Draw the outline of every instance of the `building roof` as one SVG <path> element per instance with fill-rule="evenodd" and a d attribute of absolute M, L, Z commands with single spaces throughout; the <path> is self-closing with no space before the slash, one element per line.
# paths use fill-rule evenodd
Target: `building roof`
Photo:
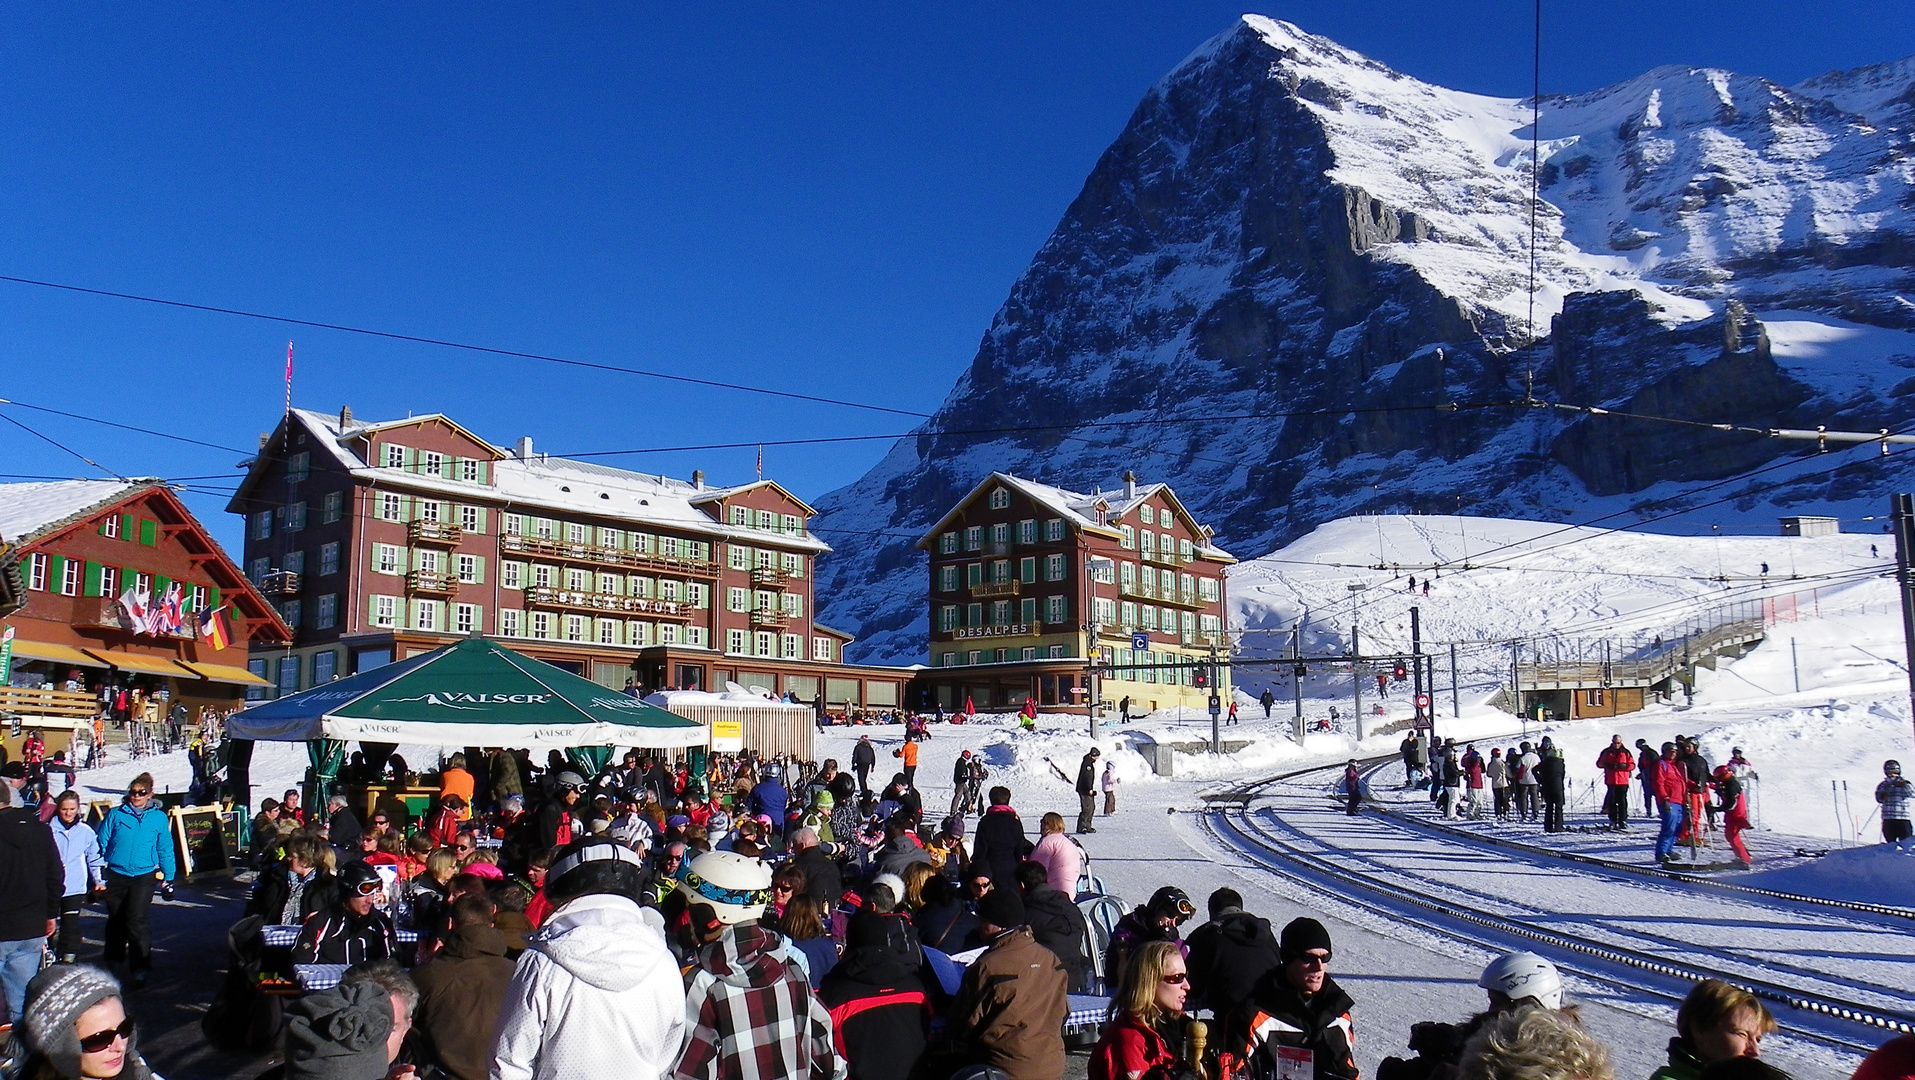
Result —
<path fill-rule="evenodd" d="M 1019 492 L 1078 528 L 1118 536 L 1117 530 L 1112 526 L 1100 524 L 1096 515 L 1101 506 L 1109 520 L 1118 519 L 1146 501 L 1160 497 L 1172 503 L 1180 515 L 1195 524 L 1195 519 L 1182 505 L 1167 484 L 1133 485 L 1132 491 L 1081 493 L 995 471 L 982 480 L 927 531 L 917 544 L 927 548 L 963 509 L 991 486 L 1003 486 Z M 1207 542 L 1198 546 L 1200 553 L 1207 558 L 1233 562 L 1236 558 L 1216 545 Z"/>
<path fill-rule="evenodd" d="M 0 538 L 19 546 L 88 514 L 92 510 L 117 501 L 151 482 L 131 482 L 115 480 L 70 480 L 64 481 L 8 484 L 0 485 Z"/>
<path fill-rule="evenodd" d="M 831 548 L 812 536 L 791 536 L 732 526 L 707 514 L 696 505 L 770 482 L 762 481 L 734 488 L 711 488 L 664 476 L 634 472 L 593 463 L 535 454 L 525 460 L 502 448 L 492 447 L 500 456 L 491 464 L 491 485 L 483 488 L 422 474 L 375 466 L 362 459 L 350 443 L 370 433 L 430 420 L 454 423 L 438 414 L 401 421 L 349 424 L 342 429 L 337 415 L 295 409 L 291 415 L 333 459 L 334 465 L 358 479 L 388 487 L 430 492 L 453 499 L 501 499 L 513 509 L 621 520 L 760 545 L 823 553 Z M 234 509 L 248 489 L 244 484 L 230 509 Z"/>

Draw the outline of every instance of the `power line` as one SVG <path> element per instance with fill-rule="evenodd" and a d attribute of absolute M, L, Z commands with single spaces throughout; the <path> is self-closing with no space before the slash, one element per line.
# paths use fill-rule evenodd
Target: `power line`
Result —
<path fill-rule="evenodd" d="M 930 418 L 930 414 L 872 404 L 679 375 L 643 369 L 569 359 L 561 357 L 307 319 L 215 306 L 0 274 L 0 281 L 96 296 L 120 299 L 162 306 L 328 330 L 376 338 L 455 349 L 595 370 L 628 374 L 686 384 L 913 417 Z"/>
<path fill-rule="evenodd" d="M 84 456 L 77 451 L 30 427 L 0 412 L 0 419 L 53 446 L 57 449 L 114 478 L 124 482 L 127 478 Z"/>

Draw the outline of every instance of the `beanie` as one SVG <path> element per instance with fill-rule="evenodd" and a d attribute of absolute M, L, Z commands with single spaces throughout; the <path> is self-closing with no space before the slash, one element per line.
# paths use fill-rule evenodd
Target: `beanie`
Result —
<path fill-rule="evenodd" d="M 286 1080 L 364 1080 L 385 1075 L 388 1065 L 386 1043 L 394 1021 L 390 994 L 375 982 L 346 984 L 301 998 L 286 1008 Z"/>
<path fill-rule="evenodd" d="M 994 888 L 976 902 L 977 915 L 980 921 L 1002 928 L 1012 928 L 1025 924 L 1025 909 L 1022 900 L 1014 890 L 1003 888 Z"/>
<path fill-rule="evenodd" d="M 1317 920 L 1307 917 L 1299 917 L 1285 926 L 1282 932 L 1280 946 L 1282 958 L 1287 962 L 1298 959 L 1310 951 L 1317 949 L 1332 951 L 1331 938 L 1326 928 Z"/>
<path fill-rule="evenodd" d="M 90 965 L 62 964 L 51 967 L 34 977 L 26 989 L 19 1034 L 28 1049 L 46 1058 L 64 1076 L 81 1076 L 79 1037 L 75 1025 L 81 1015 L 104 1000 L 121 996 L 120 984 L 109 973 Z M 132 1038 L 128 1038 L 126 1076 L 144 1076 L 144 1066 L 139 1066 Z"/>

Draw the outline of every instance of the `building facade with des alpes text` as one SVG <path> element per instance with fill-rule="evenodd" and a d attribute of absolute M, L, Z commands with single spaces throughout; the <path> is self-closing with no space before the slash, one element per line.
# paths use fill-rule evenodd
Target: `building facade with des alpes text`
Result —
<path fill-rule="evenodd" d="M 229 509 L 245 518 L 244 567 L 295 633 L 291 648 L 257 650 L 251 668 L 270 683 L 267 695 L 289 693 L 434 649 L 477 633 L 608 686 L 644 693 L 667 689 L 723 690 L 731 682 L 838 711 L 881 710 L 902 705 L 908 673 L 843 664 L 848 636 L 813 621 L 815 559 L 830 549 L 808 529 L 813 510 L 770 479 L 728 487 L 634 472 L 536 453 L 528 437 L 509 449 L 493 445 L 441 414 L 367 424 L 344 409 L 336 415 L 293 409 L 263 443 Z"/>
<path fill-rule="evenodd" d="M 1213 689 L 1227 696 L 1229 687 L 1202 686 L 1199 663 L 1227 647 L 1225 569 L 1237 560 L 1212 542 L 1212 531 L 1194 520 L 1166 484 L 1140 485 L 1127 474 L 1122 490 L 1084 494 L 997 472 L 968 492 L 917 544 L 929 555 L 929 669 L 919 675 L 943 710 L 1016 708 L 1033 698 L 1040 707 L 1081 710 L 1100 700 L 1110 711 L 1129 698 L 1134 715 L 1161 708 L 1205 708 Z"/>

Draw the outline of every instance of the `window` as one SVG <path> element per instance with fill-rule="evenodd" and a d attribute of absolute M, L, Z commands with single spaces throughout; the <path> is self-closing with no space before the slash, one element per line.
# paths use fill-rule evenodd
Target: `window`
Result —
<path fill-rule="evenodd" d="M 1023 544 L 1036 544 L 1038 534 L 1036 521 L 1032 518 L 1018 522 L 1018 543 Z"/>
<path fill-rule="evenodd" d="M 501 636 L 514 637 L 520 636 L 522 627 L 522 612 L 512 609 L 503 609 L 498 612 L 498 631 Z"/>
<path fill-rule="evenodd" d="M 1063 625 L 1066 621 L 1066 597 L 1060 595 L 1046 598 L 1045 623 L 1052 625 Z"/>
<path fill-rule="evenodd" d="M 397 623 L 397 608 L 398 598 L 390 596 L 372 596 L 371 621 L 373 626 L 383 628 L 394 628 Z"/>
<path fill-rule="evenodd" d="M 435 476 L 443 476 L 444 457 L 441 453 L 430 451 L 422 451 L 419 456 L 419 472 Z"/>
<path fill-rule="evenodd" d="M 787 577 L 793 579 L 801 579 L 804 575 L 804 556 L 794 553 L 784 553 L 781 557 L 781 568 Z"/>
<path fill-rule="evenodd" d="M 422 600 L 414 600 L 414 627 L 421 631 L 437 631 L 440 627 L 440 602 L 435 600 Z"/>
<path fill-rule="evenodd" d="M 333 491 L 325 494 L 321 501 L 322 508 L 321 512 L 322 524 L 336 523 L 343 517 L 343 492 Z"/>
<path fill-rule="evenodd" d="M 731 525 L 746 528 L 750 527 L 752 518 L 750 508 L 733 504 L 729 509 L 729 521 Z"/>
<path fill-rule="evenodd" d="M 541 539 L 551 540 L 554 536 L 554 522 L 549 519 L 534 519 L 534 528 L 536 536 Z"/>
<path fill-rule="evenodd" d="M 599 644 L 613 645 L 620 644 L 619 640 L 621 625 L 618 620 L 608 619 L 598 619 L 597 624 L 597 640 Z"/>
<path fill-rule="evenodd" d="M 285 519 L 284 532 L 294 532 L 304 529 L 306 525 L 307 511 L 307 505 L 304 501 L 291 504 L 286 507 L 284 515 Z"/>
<path fill-rule="evenodd" d="M 686 584 L 686 594 L 685 601 L 692 606 L 701 610 L 709 607 L 710 587 L 703 583 L 691 582 Z"/>
<path fill-rule="evenodd" d="M 338 599 L 337 594 L 325 594 L 316 599 L 315 629 L 329 629 L 335 627 L 337 622 L 337 607 Z"/>
<path fill-rule="evenodd" d="M 1137 564 L 1126 562 L 1120 565 L 1120 579 L 1122 587 L 1130 588 L 1135 585 Z"/>
<path fill-rule="evenodd" d="M 1000 487 L 993 490 L 989 497 L 989 506 L 993 509 L 1001 509 L 1009 507 L 1011 500 L 1010 492 L 1004 488 Z"/>
<path fill-rule="evenodd" d="M 581 615 L 564 615 L 564 636 L 567 641 L 586 641 L 586 629 L 587 619 Z"/>
<path fill-rule="evenodd" d="M 576 522 L 566 523 L 566 538 L 568 543 L 577 544 L 584 544 L 589 543 L 589 532 L 587 526 Z"/>
<path fill-rule="evenodd" d="M 476 459 L 461 459 L 458 464 L 458 479 L 464 482 L 473 483 L 481 483 L 481 462 Z"/>
<path fill-rule="evenodd" d="M 78 595 L 81 587 L 84 565 L 80 560 L 72 559 L 65 559 L 61 575 L 60 594 L 69 596 Z"/>
<path fill-rule="evenodd" d="M 954 605 L 946 605 L 939 608 L 938 621 L 938 629 L 942 632 L 949 632 L 956 629 L 958 620 L 958 608 Z"/>
<path fill-rule="evenodd" d="M 623 548 L 621 531 L 614 528 L 600 527 L 596 530 L 598 546 L 605 549 L 616 550 Z"/>
<path fill-rule="evenodd" d="M 403 468 L 405 461 L 405 447 L 389 443 L 384 446 L 383 457 L 385 467 L 390 469 Z"/>
<path fill-rule="evenodd" d="M 731 612 L 744 612 L 749 610 L 749 591 L 739 587 L 732 587 L 727 589 L 727 610 Z"/>
<path fill-rule="evenodd" d="M 373 543 L 373 560 L 375 573 L 395 575 L 402 573 L 404 561 L 404 549 L 393 545 Z"/>
<path fill-rule="evenodd" d="M 287 554 L 282 564 L 282 569 L 288 572 L 296 574 L 304 574 L 305 551 L 299 550 Z"/>
<path fill-rule="evenodd" d="M 532 568 L 533 586 L 541 588 L 551 587 L 552 582 L 552 567 L 544 564 L 535 564 Z"/>
<path fill-rule="evenodd" d="M 1045 581 L 1061 581 L 1065 579 L 1066 556 L 1062 554 L 1053 554 L 1046 557 Z"/>
<path fill-rule="evenodd" d="M 1010 525 L 1006 523 L 999 523 L 991 526 L 991 539 L 994 544 L 1007 545 L 1010 540 Z"/>
<path fill-rule="evenodd" d="M 814 637 L 812 644 L 812 657 L 813 661 L 833 662 L 835 657 L 835 644 L 833 639 L 826 637 Z"/>
<path fill-rule="evenodd" d="M 502 531 L 504 535 L 515 536 L 523 535 L 524 519 L 522 515 L 512 514 L 506 514 L 503 519 Z"/>
<path fill-rule="evenodd" d="M 334 574 L 339 571 L 339 564 L 340 544 L 336 542 L 331 542 L 322 545 L 319 550 L 319 566 L 318 575 L 323 576 Z"/>
<path fill-rule="evenodd" d="M 1585 691 L 1585 706 L 1592 707 L 1602 707 L 1604 704 L 1604 690 L 1599 688 L 1589 689 Z"/>
<path fill-rule="evenodd" d="M 783 533 L 788 536 L 803 536 L 802 520 L 796 515 L 782 515 L 781 521 Z"/>
<path fill-rule="evenodd" d="M 729 544 L 727 550 L 728 568 L 735 570 L 747 570 L 751 568 L 752 562 L 752 549 L 736 544 Z"/>
<path fill-rule="evenodd" d="M 107 566 L 102 566 L 100 580 L 101 584 L 100 595 L 104 597 L 117 597 L 119 593 L 120 572 L 118 568 Z"/>
<path fill-rule="evenodd" d="M 1140 521 L 1144 524 L 1155 524 L 1155 513 L 1154 509 L 1150 504 L 1146 503 L 1141 506 L 1139 510 Z"/>
<path fill-rule="evenodd" d="M 1065 522 L 1060 518 L 1053 518 L 1046 521 L 1046 539 L 1050 541 L 1062 541 L 1065 537 Z"/>
<path fill-rule="evenodd" d="M 939 550 L 941 554 L 952 554 L 958 551 L 958 535 L 955 531 L 941 534 L 939 542 Z"/>
<path fill-rule="evenodd" d="M 1125 524 L 1120 527 L 1121 538 L 1120 545 L 1124 550 L 1133 550 L 1136 546 L 1136 540 L 1135 531 L 1132 526 Z"/>
<path fill-rule="evenodd" d="M 1154 631 L 1158 629 L 1157 608 L 1149 605 L 1145 605 L 1140 608 L 1139 614 L 1140 622 L 1140 628 L 1147 631 Z M 1174 611 L 1168 621 L 1174 622 Z M 1174 630 L 1174 625 L 1165 629 Z"/>
<path fill-rule="evenodd" d="M 956 591 L 958 587 L 958 566 L 954 564 L 947 564 L 939 568 L 939 591 L 948 592 Z"/>
<path fill-rule="evenodd" d="M 617 595 L 622 591 L 623 579 L 619 574 L 599 573 L 597 577 L 597 592 L 602 595 Z"/>
<path fill-rule="evenodd" d="M 502 561 L 500 568 L 500 585 L 505 588 L 518 589 L 523 588 L 523 582 L 525 563 L 514 561 Z"/>
<path fill-rule="evenodd" d="M 531 637 L 538 639 L 549 639 L 551 635 L 551 617 L 549 613 L 543 612 L 532 612 L 530 616 Z"/>
<path fill-rule="evenodd" d="M 747 644 L 747 632 L 741 629 L 729 629 L 727 633 L 727 639 L 726 652 L 734 654 L 741 654 L 746 652 Z"/>
<path fill-rule="evenodd" d="M 117 539 L 121 537 L 122 520 L 118 513 L 107 515 L 102 524 L 101 535 L 113 539 Z"/>
<path fill-rule="evenodd" d="M 317 685 L 330 682 L 336 677 L 337 653 L 332 650 L 326 650 L 313 654 L 312 669 L 313 683 Z"/>
<path fill-rule="evenodd" d="M 767 510 L 757 510 L 756 515 L 756 525 L 759 530 L 770 532 L 777 531 L 780 517 L 777 513 Z M 759 655 L 770 655 L 767 651 L 761 650 Z"/>
<path fill-rule="evenodd" d="M 251 561 L 249 575 L 250 579 L 256 586 L 262 583 L 264 579 L 271 570 L 270 559 L 266 557 L 257 557 Z"/>
<path fill-rule="evenodd" d="M 381 493 L 378 517 L 383 520 L 390 521 L 402 521 L 404 516 L 404 508 L 403 497 L 394 493 Z"/>
<path fill-rule="evenodd" d="M 674 624 L 659 624 L 658 631 L 660 644 L 667 645 L 678 643 L 680 639 L 680 628 Z M 694 626 L 684 628 L 684 641 L 689 644 L 703 645 L 704 628 Z"/>
<path fill-rule="evenodd" d="M 442 503 L 437 500 L 426 500 L 422 499 L 419 503 L 419 520 L 436 524 L 442 520 Z"/>
<path fill-rule="evenodd" d="M 1031 583 L 1037 581 L 1037 559 L 1033 556 L 1021 557 L 1019 564 L 1019 581 L 1026 583 Z"/>
<path fill-rule="evenodd" d="M 453 628 L 456 632 L 467 634 L 472 633 L 479 624 L 479 616 L 478 609 L 475 605 L 465 604 L 457 604 L 454 609 L 454 621 Z"/>
<path fill-rule="evenodd" d="M 251 516 L 251 523 L 250 538 L 256 540 L 265 539 L 271 537 L 273 515 L 271 511 L 258 511 Z"/>
<path fill-rule="evenodd" d="M 1198 592 L 1201 599 L 1208 602 L 1216 602 L 1219 598 L 1218 579 L 1206 578 L 1198 578 Z"/>
<path fill-rule="evenodd" d="M 566 568 L 565 573 L 565 586 L 568 591 L 575 592 L 584 592 L 590 590 L 591 580 L 586 570 L 575 568 Z"/>
<path fill-rule="evenodd" d="M 480 520 L 480 508 L 472 506 L 461 506 L 459 510 L 460 526 L 463 531 L 476 533 L 482 531 Z"/>
<path fill-rule="evenodd" d="M 457 578 L 462 583 L 478 583 L 481 579 L 479 568 L 481 564 L 480 558 L 474 555 L 460 554 L 457 558 Z"/>
<path fill-rule="evenodd" d="M 780 595 L 783 612 L 791 617 L 800 619 L 804 617 L 804 595 L 797 593 L 782 593 Z"/>
<path fill-rule="evenodd" d="M 968 551 L 975 551 L 981 549 L 983 541 L 983 528 L 979 526 L 971 526 L 964 529 L 964 548 Z"/>
<path fill-rule="evenodd" d="M 780 654 L 783 659 L 802 659 L 802 636 L 795 634 L 784 634 L 781 640 L 781 650 Z"/>
<path fill-rule="evenodd" d="M 1011 625 L 1011 600 L 997 600 L 992 603 L 991 610 L 991 617 L 992 625 L 1000 627 Z"/>
<path fill-rule="evenodd" d="M 958 660 L 958 653 L 954 652 L 945 652 L 941 654 L 941 665 L 946 667 L 957 666 Z"/>
<path fill-rule="evenodd" d="M 277 681 L 278 692 L 282 696 L 297 692 L 299 688 L 300 662 L 301 658 L 297 656 L 285 656 L 278 660 Z"/>
<path fill-rule="evenodd" d="M 1094 613 L 1093 621 L 1106 625 L 1116 624 L 1117 618 L 1117 601 L 1107 598 L 1095 598 L 1093 602 Z"/>
<path fill-rule="evenodd" d="M 1139 538 L 1139 544 L 1140 550 L 1146 553 L 1154 553 L 1156 549 L 1156 534 L 1150 531 L 1144 530 Z"/>

